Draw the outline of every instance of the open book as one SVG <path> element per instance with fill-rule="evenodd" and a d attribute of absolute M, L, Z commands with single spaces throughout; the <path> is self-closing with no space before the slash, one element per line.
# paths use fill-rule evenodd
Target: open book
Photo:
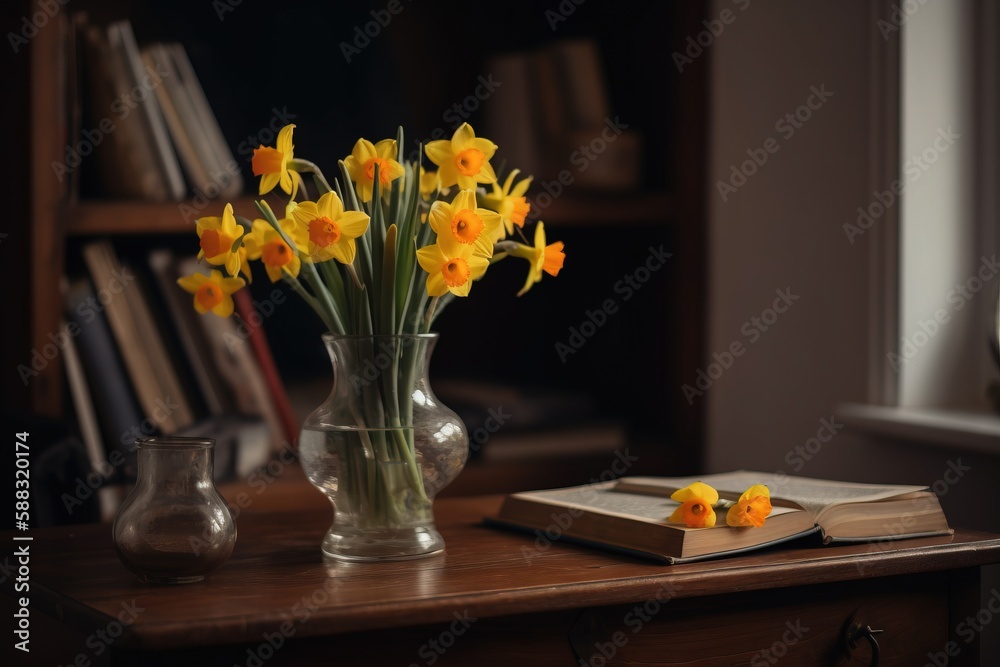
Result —
<path fill-rule="evenodd" d="M 784 475 L 779 482 L 766 473 L 740 471 L 692 478 L 630 477 L 616 481 L 561 489 L 517 493 L 506 496 L 498 516 L 488 518 L 487 522 L 630 552 L 673 563 L 726 555 L 767 546 L 819 531 L 825 543 L 844 541 L 877 541 L 948 534 L 952 533 L 935 494 L 922 486 L 876 485 L 829 481 Z M 761 528 L 735 528 L 725 525 L 726 509 L 717 509 L 718 521 L 714 528 L 691 528 L 666 521 L 679 504 L 669 498 L 672 492 L 699 480 L 719 490 L 720 499 L 735 500 L 752 484 L 765 483 L 770 488 L 773 511 Z"/>

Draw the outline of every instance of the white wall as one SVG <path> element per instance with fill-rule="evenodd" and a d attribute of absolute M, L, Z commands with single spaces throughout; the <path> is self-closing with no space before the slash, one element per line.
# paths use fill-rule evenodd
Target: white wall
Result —
<path fill-rule="evenodd" d="M 869 31 L 867 2 L 824 3 L 769 0 L 750 4 L 712 45 L 713 66 L 709 211 L 710 221 L 709 352 L 724 352 L 735 340 L 746 344 L 746 350 L 702 398 L 708 401 L 707 464 L 713 470 L 741 468 L 791 471 L 784 459 L 788 450 L 812 437 L 841 401 L 864 401 L 866 388 L 868 253 L 863 235 L 850 244 L 842 224 L 855 222 L 857 206 L 867 205 L 868 58 Z M 760 148 L 772 136 L 779 147 L 746 183 L 723 200 L 715 182 L 730 179 L 731 166 L 748 159 L 746 151 Z M 788 288 L 800 299 L 754 342 L 741 331 L 746 323 L 772 305 L 776 289 Z M 792 135 L 783 118 L 809 101 L 812 87 L 833 93 Z M 728 0 L 717 0 L 715 14 L 735 5 Z"/>
<path fill-rule="evenodd" d="M 712 61 L 712 112 L 710 127 L 708 354 L 702 369 L 737 341 L 746 349 L 699 399 L 707 402 L 706 472 L 743 468 L 864 481 L 934 484 L 958 460 L 972 469 L 941 498 L 952 525 L 1000 531 L 1000 519 L 982 501 L 995 498 L 1000 463 L 994 455 L 877 439 L 846 426 L 827 442 L 807 444 L 842 402 L 866 402 L 868 363 L 869 236 L 862 235 L 850 243 L 842 225 L 857 222 L 857 209 L 873 202 L 869 179 L 869 40 L 879 30 L 870 17 L 868 0 L 829 3 L 792 0 L 755 0 L 742 12 L 731 0 L 715 0 L 712 16 L 735 7 L 735 19 L 709 48 Z M 760 148 L 769 137 L 775 137 L 779 149 L 724 202 L 715 181 L 729 179 L 731 166 L 747 159 L 746 151 Z M 753 342 L 740 330 L 773 303 L 775 290 L 788 288 L 801 298 Z M 834 95 L 787 139 L 774 124 L 808 100 L 812 86 L 824 87 Z M 985 664 L 996 664 L 1000 631 L 992 629 L 984 636 Z M 985 591 L 1000 583 L 995 568 L 988 574 Z"/>

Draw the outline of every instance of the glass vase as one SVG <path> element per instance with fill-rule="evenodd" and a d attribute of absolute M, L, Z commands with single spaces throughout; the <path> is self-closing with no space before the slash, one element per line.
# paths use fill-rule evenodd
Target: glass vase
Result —
<path fill-rule="evenodd" d="M 305 420 L 299 444 L 301 463 L 310 481 L 332 501 L 334 522 L 321 543 L 326 557 L 352 561 L 397 560 L 427 556 L 444 550 L 444 540 L 435 527 L 432 504 L 435 495 L 458 475 L 468 458 L 468 433 L 458 416 L 436 398 L 428 382 L 428 363 L 438 334 L 351 336 L 325 334 L 324 338 L 334 369 L 333 389 L 328 399 Z"/>
<path fill-rule="evenodd" d="M 235 544 L 237 531 L 235 522 L 226 504 L 213 484 L 213 463 L 214 439 L 174 437 L 156 437 L 136 440 L 138 469 L 136 484 L 118 511 L 111 531 L 120 561 L 145 583 L 189 583 L 199 581 L 229 559 Z"/>

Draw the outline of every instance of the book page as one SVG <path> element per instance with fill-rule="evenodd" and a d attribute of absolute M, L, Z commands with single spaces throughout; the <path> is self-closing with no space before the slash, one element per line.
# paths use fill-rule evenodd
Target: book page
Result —
<path fill-rule="evenodd" d="M 631 493 L 642 492 L 666 495 L 697 481 L 702 481 L 720 491 L 730 494 L 740 494 L 754 484 L 766 484 L 770 490 L 772 498 L 789 500 L 799 505 L 816 517 L 826 508 L 844 504 L 876 501 L 926 489 L 926 486 L 879 485 L 832 481 L 782 475 L 776 479 L 776 474 L 748 471 L 735 472 L 682 478 L 648 477 L 628 477 L 620 479 L 616 488 Z"/>
<path fill-rule="evenodd" d="M 680 504 L 668 497 L 647 494 L 618 492 L 615 488 L 616 482 L 609 482 L 583 486 L 549 490 L 516 493 L 511 496 L 574 508 L 596 511 L 605 514 L 667 525 L 682 530 L 693 530 L 679 524 L 668 524 L 667 520 Z M 782 514 L 799 510 L 775 507 L 772 515 Z M 725 526 L 725 510 L 716 510 L 719 514 L 718 525 Z"/>
<path fill-rule="evenodd" d="M 591 509 L 610 514 L 660 523 L 664 523 L 678 505 L 675 501 L 662 497 L 629 493 L 613 493 L 614 482 L 608 482 L 583 486 L 532 492 L 526 492 L 511 494 L 517 497 L 532 499 L 573 508 Z"/>

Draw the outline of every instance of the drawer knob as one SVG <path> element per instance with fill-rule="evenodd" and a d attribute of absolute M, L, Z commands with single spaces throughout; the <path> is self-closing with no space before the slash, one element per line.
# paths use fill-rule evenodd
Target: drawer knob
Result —
<path fill-rule="evenodd" d="M 879 646 L 877 641 L 875 635 L 883 632 L 883 630 L 872 629 L 870 625 L 857 621 L 852 617 L 848 624 L 845 634 L 845 642 L 849 650 L 855 649 L 862 641 L 867 640 L 871 648 L 871 667 L 877 667 L 879 663 L 880 653 Z"/>

